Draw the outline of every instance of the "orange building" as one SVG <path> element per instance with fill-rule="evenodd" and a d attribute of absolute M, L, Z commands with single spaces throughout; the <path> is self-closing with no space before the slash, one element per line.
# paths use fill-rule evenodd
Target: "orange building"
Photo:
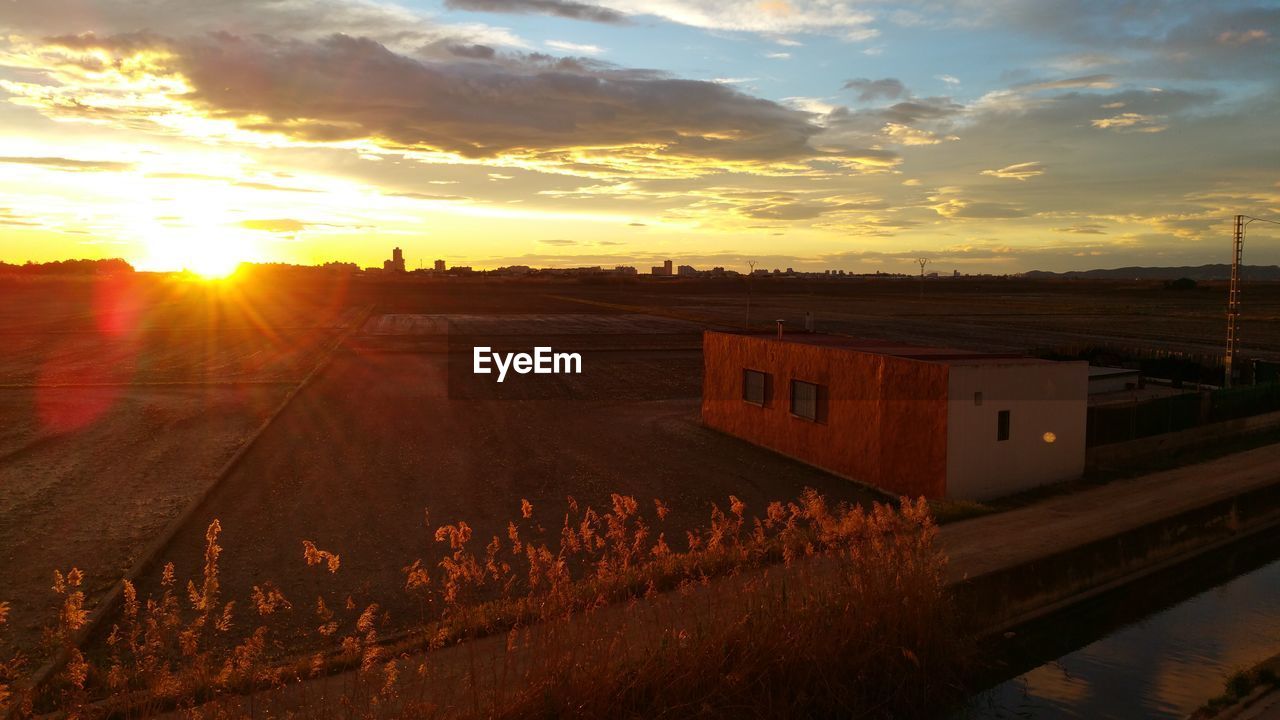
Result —
<path fill-rule="evenodd" d="M 911 497 L 985 499 L 1079 476 L 1083 468 L 1088 364 L 1054 362 L 1012 355 L 991 354 L 811 333 L 785 335 L 705 332 L 702 419 L 709 426 L 849 478 Z"/>

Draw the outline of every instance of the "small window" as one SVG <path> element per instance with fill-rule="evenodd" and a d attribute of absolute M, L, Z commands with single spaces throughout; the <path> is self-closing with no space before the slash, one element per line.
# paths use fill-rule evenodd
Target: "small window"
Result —
<path fill-rule="evenodd" d="M 743 371 L 742 394 L 743 401 L 762 407 L 766 405 L 768 393 L 768 374 L 758 371 L 748 369 Z"/>
<path fill-rule="evenodd" d="M 1002 410 L 998 412 L 997 433 L 997 441 L 1007 441 L 1010 437 L 1010 410 Z"/>
<path fill-rule="evenodd" d="M 790 410 L 793 415 L 816 422 L 819 418 L 819 405 L 820 385 L 798 380 L 791 380 Z"/>
<path fill-rule="evenodd" d="M 973 402 L 975 406 L 982 406 L 983 402 L 983 394 L 980 390 L 973 393 Z"/>

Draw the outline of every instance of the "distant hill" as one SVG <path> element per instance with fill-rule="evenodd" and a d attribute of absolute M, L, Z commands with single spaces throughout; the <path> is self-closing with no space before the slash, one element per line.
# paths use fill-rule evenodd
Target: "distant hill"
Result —
<path fill-rule="evenodd" d="M 1198 281 L 1211 280 L 1225 280 L 1230 278 L 1230 264 L 1209 264 L 1200 266 L 1162 267 L 1141 267 L 1135 266 L 1110 269 L 1098 269 L 1083 271 L 1069 271 L 1060 273 L 1036 270 L 1023 273 L 1022 277 L 1034 279 L 1057 279 L 1148 280 L 1175 280 L 1183 277 Z M 1280 281 L 1280 266 L 1275 265 L 1259 266 L 1244 265 L 1241 269 L 1242 279 L 1250 280 Z"/>

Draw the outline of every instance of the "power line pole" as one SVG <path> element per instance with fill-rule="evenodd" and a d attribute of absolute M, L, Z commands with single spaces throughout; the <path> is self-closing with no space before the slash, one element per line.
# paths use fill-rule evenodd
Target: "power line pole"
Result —
<path fill-rule="evenodd" d="M 925 272 L 925 266 L 931 261 L 930 258 L 924 257 L 920 257 L 916 260 L 920 267 L 920 297 L 923 298 L 924 294 Z"/>
<path fill-rule="evenodd" d="M 1224 358 L 1224 387 L 1230 387 L 1233 383 L 1233 371 L 1240 344 L 1238 329 L 1238 321 L 1241 313 L 1240 308 L 1241 265 L 1245 228 L 1251 223 L 1257 221 L 1280 225 L 1280 220 L 1273 218 L 1263 218 L 1236 214 L 1234 218 L 1233 245 L 1233 258 L 1230 279 L 1227 319 L 1227 340 Z"/>
<path fill-rule="evenodd" d="M 1226 351 L 1224 357 L 1224 387 L 1232 387 L 1234 366 L 1239 344 L 1238 323 L 1240 312 L 1240 277 L 1245 221 L 1245 215 L 1236 215 L 1234 220 L 1233 243 L 1234 250 L 1230 276 L 1229 297 L 1227 315 L 1227 332 Z"/>
<path fill-rule="evenodd" d="M 749 267 L 749 271 L 746 282 L 747 286 L 747 299 L 746 324 L 746 330 L 750 329 L 751 312 L 752 300 L 751 285 L 757 260 L 749 260 L 747 263 Z"/>

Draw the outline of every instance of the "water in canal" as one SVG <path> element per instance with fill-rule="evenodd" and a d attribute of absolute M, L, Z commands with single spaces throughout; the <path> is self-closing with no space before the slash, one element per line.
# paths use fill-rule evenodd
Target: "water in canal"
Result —
<path fill-rule="evenodd" d="M 994 651 L 1009 660 L 1002 677 L 1013 677 L 976 696 L 962 718 L 1183 718 L 1223 690 L 1226 678 L 1280 652 L 1280 535 L 1271 533 L 1142 581 L 1020 631 Z"/>

